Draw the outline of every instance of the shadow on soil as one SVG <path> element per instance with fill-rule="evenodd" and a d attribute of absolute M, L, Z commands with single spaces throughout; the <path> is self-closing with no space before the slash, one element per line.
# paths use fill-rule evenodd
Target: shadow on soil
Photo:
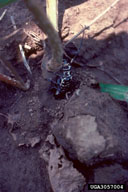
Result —
<path fill-rule="evenodd" d="M 51 192 L 51 190 L 46 171 L 46 166 L 44 162 L 39 158 L 38 151 L 46 136 L 49 130 L 49 122 L 54 120 L 56 118 L 61 118 L 56 115 L 60 109 L 63 114 L 64 100 L 55 100 L 52 94 L 49 93 L 48 88 L 48 83 L 44 83 L 41 74 L 40 64 L 36 64 L 41 60 L 42 54 L 34 59 L 30 59 L 30 64 L 32 69 L 33 75 L 34 85 L 27 92 L 23 92 L 17 89 L 4 84 L 5 83 L 0 83 L 0 129 L 1 134 L 0 145 L 0 192 L 21 192 L 26 191 Z M 123 32 L 116 35 L 113 33 L 107 38 L 103 40 L 98 41 L 93 38 L 83 39 L 77 38 L 74 43 L 66 47 L 66 52 L 71 58 L 76 57 L 73 64 L 72 72 L 77 81 L 84 85 L 84 74 L 87 72 L 94 75 L 98 82 L 111 83 L 117 83 L 117 78 L 123 85 L 128 85 L 128 79 L 127 75 L 128 71 L 128 63 L 127 65 L 128 57 L 128 33 Z M 32 124 L 31 117 L 28 117 L 30 122 L 30 126 L 25 125 L 25 131 L 29 133 L 33 131 L 35 135 L 46 135 L 41 137 L 44 139 L 41 142 L 38 147 L 32 148 L 23 147 L 19 149 L 9 134 L 10 128 L 5 117 L 1 115 L 2 114 L 6 115 L 11 112 L 11 109 L 15 114 L 17 110 L 18 111 L 22 102 L 22 113 L 26 113 L 25 109 L 27 106 L 31 97 L 35 97 L 35 96 L 39 98 L 40 104 L 38 107 L 39 118 L 40 124 L 40 132 L 38 129 L 38 124 L 34 130 L 30 128 Z M 22 78 L 25 79 L 27 78 L 27 74 L 21 63 L 16 63 L 14 64 Z M 89 171 L 88 182 L 92 180 L 93 174 L 92 168 L 88 168 Z M 12 54 L 10 53 L 17 48 L 12 46 L 5 49 L 4 52 L 11 50 L 8 54 Z M 84 167 L 77 162 L 76 162 L 76 166 L 79 170 Z M 14 63 L 16 56 L 17 58 L 15 51 L 13 57 L 10 62 Z M 75 44 L 80 45 L 82 41 L 82 46 L 80 46 L 80 50 L 78 51 L 79 47 L 76 47 Z M 83 67 L 79 67 L 77 63 L 83 64 Z M 125 163 L 124 167 L 127 169 L 128 165 Z M 48 110 L 51 108 L 52 112 Z M 99 34 L 103 32 L 102 30 Z M 58 105 L 60 107 L 57 109 Z M 101 165 L 96 165 L 99 167 Z M 35 87 L 38 86 L 38 89 Z"/>

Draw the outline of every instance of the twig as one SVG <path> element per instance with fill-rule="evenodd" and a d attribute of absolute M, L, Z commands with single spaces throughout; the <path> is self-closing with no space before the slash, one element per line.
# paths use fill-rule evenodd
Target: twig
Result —
<path fill-rule="evenodd" d="M 77 57 L 80 52 L 83 42 L 84 36 L 84 30 L 83 33 L 80 43 L 77 53 L 71 60 L 70 62 L 71 64 L 75 61 Z"/>
<path fill-rule="evenodd" d="M 23 86 L 24 82 L 23 81 L 17 72 L 16 71 L 14 67 L 7 61 L 6 62 L 2 55 L 0 55 L 0 60 L 4 66 L 4 67 L 8 68 L 6 69 L 8 70 L 15 76 L 16 80 L 20 81 Z"/>
<path fill-rule="evenodd" d="M 6 8 L 0 17 L 0 21 L 3 19 L 7 11 L 7 10 Z"/>
<path fill-rule="evenodd" d="M 31 76 L 32 74 L 32 73 L 29 65 L 26 58 L 21 44 L 19 44 L 19 48 L 23 61 L 24 65 L 29 73 Z M 13 16 L 9 17 L 11 18 L 12 26 L 13 24 L 14 31 L 17 30 L 17 27 Z"/>
<path fill-rule="evenodd" d="M 113 76 L 105 70 L 103 68 L 99 67 L 97 67 L 97 69 L 103 72 L 108 76 L 111 78 L 117 83 L 121 85 L 122 85 L 122 82 L 115 77 Z"/>
<path fill-rule="evenodd" d="M 13 16 L 10 16 L 11 20 L 14 30 L 17 30 L 17 27 Z"/>
<path fill-rule="evenodd" d="M 72 58 L 67 54 L 65 50 L 64 49 L 64 54 L 69 60 L 70 58 L 70 64 L 74 63 L 76 65 L 80 67 L 83 67 L 85 65 L 83 63 L 76 61 L 76 58 L 78 55 L 82 46 L 83 41 L 84 37 L 84 30 L 83 33 L 80 43 L 78 50 L 75 56 Z"/>
<path fill-rule="evenodd" d="M 14 31 L 8 35 L 7 35 L 0 39 L 0 40 L 4 41 L 8 40 L 8 39 L 13 37 L 14 36 L 18 33 L 22 31 L 22 28 L 20 28 Z"/>
<path fill-rule="evenodd" d="M 11 78 L 11 77 L 4 75 L 0 73 L 0 80 L 5 83 L 9 84 L 15 87 L 17 87 L 21 89 L 25 90 L 29 89 L 25 86 L 22 86 L 20 82 L 16 80 Z"/>
<path fill-rule="evenodd" d="M 94 65 L 90 65 L 86 64 L 85 66 L 89 68 L 94 68 L 98 70 L 103 72 L 117 83 L 121 85 L 122 85 L 122 82 L 115 77 L 113 76 L 102 67 L 104 66 L 98 65 L 100 66 Z"/>
<path fill-rule="evenodd" d="M 10 84 L 19 88 L 23 90 L 25 90 L 29 89 L 29 85 L 25 84 L 24 82 L 16 71 L 14 67 L 8 62 L 4 60 L 4 59 L 0 54 L 0 59 L 4 66 L 15 76 L 16 80 L 13 79 L 5 75 L 1 74 L 0 75 L 0 80 L 8 84 Z"/>
<path fill-rule="evenodd" d="M 123 23 L 128 21 L 128 17 L 124 19 L 120 22 L 113 27 L 116 28 Z"/>
<path fill-rule="evenodd" d="M 30 86 L 30 82 L 24 83 L 24 82 L 15 69 L 9 62 L 5 61 L 3 57 L 2 56 L 1 54 L 0 56 L 0 60 L 5 67 L 15 76 L 15 79 L 13 79 L 10 77 L 0 73 L 0 81 L 4 82 L 11 85 L 15 87 L 17 87 L 23 90 L 28 90 Z M 11 19 L 13 26 L 16 32 L 17 29 L 13 16 L 11 16 Z"/>
<path fill-rule="evenodd" d="M 4 116 L 3 117 L 7 118 L 7 116 L 5 114 L 1 113 L 0 112 L 0 116 Z"/>
<path fill-rule="evenodd" d="M 89 29 L 96 21 L 97 23 L 97 19 L 98 20 L 102 17 L 112 8 L 121 0 L 115 0 L 110 6 L 99 15 L 93 20 L 92 21 L 88 26 L 86 26 L 81 30 L 79 31 L 81 32 L 79 32 L 66 43 L 65 46 L 66 46 L 75 39 L 84 31 L 87 29 Z"/>
<path fill-rule="evenodd" d="M 70 62 L 76 64 L 77 66 L 82 67 L 84 66 L 84 64 L 80 62 L 74 60 L 73 62 Z M 74 58 L 71 58 L 64 50 L 64 54 L 68 59 L 72 60 Z"/>
<path fill-rule="evenodd" d="M 32 73 L 29 65 L 27 61 L 24 53 L 23 48 L 21 44 L 19 44 L 19 48 L 23 61 L 24 64 L 27 70 L 30 74 L 31 76 L 32 74 Z"/>

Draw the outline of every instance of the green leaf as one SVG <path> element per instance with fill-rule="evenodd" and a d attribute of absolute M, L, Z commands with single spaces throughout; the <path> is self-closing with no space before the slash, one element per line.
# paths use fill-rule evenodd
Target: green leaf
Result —
<path fill-rule="evenodd" d="M 119 85 L 107 84 L 100 83 L 100 85 L 99 83 L 102 92 L 106 92 L 108 93 L 114 98 L 121 101 L 125 101 L 128 102 L 128 86 Z"/>
<path fill-rule="evenodd" d="M 16 1 L 17 0 L 0 0 L 0 8 L 1 8 L 8 4 Z"/>

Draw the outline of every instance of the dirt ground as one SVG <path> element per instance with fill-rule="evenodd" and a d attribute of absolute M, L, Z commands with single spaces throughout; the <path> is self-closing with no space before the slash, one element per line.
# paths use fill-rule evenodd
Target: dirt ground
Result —
<path fill-rule="evenodd" d="M 0 10 L 0 16 L 7 7 L 7 13 L 0 22 L 0 54 L 2 54 L 4 58 L 13 64 L 22 78 L 26 81 L 29 78 L 27 72 L 23 65 L 22 59 L 18 47 L 19 44 L 25 45 L 25 43 L 31 47 L 31 50 L 26 53 L 33 74 L 32 85 L 28 91 L 24 92 L 1 82 L 0 83 L 0 192 L 32 192 L 36 191 L 41 192 L 50 192 L 52 191 L 48 177 L 45 163 L 39 156 L 39 149 L 43 144 L 47 135 L 50 130 L 50 124 L 56 119 L 61 119 L 64 114 L 64 108 L 67 103 L 70 102 L 70 99 L 55 99 L 53 95 L 49 90 L 49 82 L 43 81 L 41 69 L 41 60 L 44 54 L 44 48 L 41 42 L 46 38 L 38 27 L 35 21 L 21 0 L 20 0 L 15 3 Z M 128 0 L 120 0 L 110 11 L 76 39 L 73 42 L 73 46 L 80 50 L 75 62 L 72 66 L 72 71 L 76 84 L 76 88 L 79 88 L 79 85 L 90 85 L 90 80 L 93 76 L 99 82 L 128 85 L 128 13 Z M 59 0 L 59 25 L 63 42 L 65 43 L 72 38 L 75 34 L 81 30 L 84 25 L 89 25 L 90 22 L 110 5 L 114 1 L 112 0 L 105 1 L 91 0 L 86 1 L 82 0 L 66 1 Z M 9 16 L 14 16 L 17 27 L 19 31 L 15 33 Z M 70 57 L 74 57 L 73 47 L 69 46 L 65 49 Z M 125 110 L 125 114 L 127 114 L 127 104 L 123 103 L 120 103 L 120 107 Z M 104 169 L 103 172 L 97 171 L 97 177 L 103 177 Z M 125 171 L 128 171 L 128 165 L 126 162 L 125 167 Z M 76 63 L 83 63 L 82 67 L 78 66 Z M 4 68 L 0 65 L 1 70 L 7 73 Z M 108 179 L 110 176 L 108 173 Z M 98 178 L 96 181 L 99 182 Z"/>

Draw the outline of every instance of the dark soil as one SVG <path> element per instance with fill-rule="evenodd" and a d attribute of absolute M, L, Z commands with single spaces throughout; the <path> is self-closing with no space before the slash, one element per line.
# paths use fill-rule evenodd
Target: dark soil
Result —
<path fill-rule="evenodd" d="M 49 181 L 45 163 L 39 157 L 38 152 L 46 137 L 50 130 L 50 124 L 56 119 L 61 119 L 64 114 L 64 107 L 70 100 L 70 95 L 68 99 L 55 99 L 53 95 L 49 90 L 49 82 L 45 82 L 42 77 L 41 66 L 41 59 L 43 58 L 44 50 L 40 42 L 46 38 L 41 31 L 21 0 L 7 7 L 7 11 L 6 14 L 0 23 L 0 52 L 17 70 L 20 75 L 25 81 L 28 79 L 28 75 L 21 58 L 18 47 L 19 42 L 23 45 L 26 43 L 32 48 L 30 53 L 26 53 L 33 75 L 31 88 L 25 92 L 0 82 L 0 167 L 0 192 L 32 192 L 36 191 L 41 192 L 48 192 L 52 191 Z M 76 90 L 81 85 L 91 85 L 91 80 L 95 78 L 97 82 L 111 83 L 116 84 L 120 82 L 121 84 L 128 85 L 128 62 L 128 12 L 127 14 L 128 4 L 127 0 L 121 0 L 116 6 L 90 28 L 90 30 L 86 31 L 83 39 L 83 34 L 76 39 L 73 43 L 73 46 L 80 50 L 76 59 L 72 66 L 72 72 L 76 85 Z M 99 2 L 98 0 L 91 1 L 77 0 L 71 2 L 67 0 L 63 1 L 59 0 L 59 5 L 59 24 L 61 31 L 61 36 L 64 43 L 73 37 L 84 25 L 88 25 L 93 19 L 110 5 L 114 1 L 110 0 L 108 1 L 103 0 Z M 11 23 L 10 16 L 14 16 L 17 27 L 20 31 L 15 34 Z M 66 49 L 70 57 L 74 57 L 73 47 L 67 48 Z M 122 103 L 118 103 L 121 108 L 125 109 L 125 116 L 127 113 L 127 105 Z M 102 174 L 96 170 L 95 175 L 103 177 L 104 169 Z M 109 173 L 102 182 L 106 181 L 110 177 Z M 0 71 L 7 73 L 3 69 L 0 64 Z M 79 67 L 77 63 L 82 63 L 84 67 Z M 0 9 L 0 15 L 2 14 L 5 8 Z M 123 168 L 128 171 L 128 165 Z M 31 34 L 34 33 L 36 40 Z M 95 179 L 96 184 L 99 180 Z M 122 177 L 123 179 L 123 174 L 121 171 Z"/>

